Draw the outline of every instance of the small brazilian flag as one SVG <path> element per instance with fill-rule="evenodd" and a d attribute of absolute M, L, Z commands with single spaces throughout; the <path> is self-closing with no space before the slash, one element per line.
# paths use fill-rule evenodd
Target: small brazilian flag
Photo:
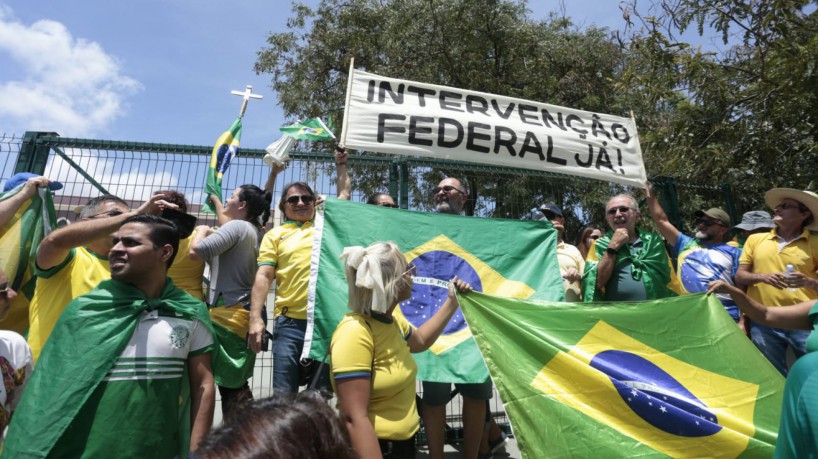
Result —
<path fill-rule="evenodd" d="M 292 138 L 300 140 L 330 140 L 336 138 L 328 126 L 319 118 L 313 118 L 302 122 L 297 122 L 289 126 L 280 128 L 282 133 Z"/>
<path fill-rule="evenodd" d="M 540 303 L 471 293 L 460 296 L 461 306 L 503 400 L 524 458 L 606 457 L 772 457 L 780 415 L 783 379 L 741 332 L 714 296 L 694 295 L 631 303 Z"/>
<path fill-rule="evenodd" d="M 559 301 L 565 297 L 556 254 L 557 232 L 546 222 L 492 219 L 409 211 L 329 199 L 316 215 L 313 254 L 313 270 L 308 297 L 314 301 L 308 307 L 308 338 L 314 338 L 305 348 L 311 358 L 322 358 L 335 327 L 348 309 L 348 292 L 343 263 L 338 257 L 346 246 L 366 246 L 379 241 L 395 241 L 410 262 L 416 266 L 411 299 L 402 302 L 394 313 L 403 315 L 414 328 L 422 325 L 436 313 L 447 298 L 449 280 L 456 275 L 470 283 L 476 290 L 503 296 Z M 462 313 L 457 311 L 445 327 L 440 337 L 428 351 L 412 355 L 418 365 L 418 379 L 425 381 L 479 383 L 488 379 L 488 372 Z"/>
<path fill-rule="evenodd" d="M 223 133 L 217 140 L 213 148 L 205 185 L 204 189 L 205 199 L 203 204 L 202 211 L 209 213 L 215 213 L 215 210 L 210 203 L 209 195 L 214 194 L 222 198 L 222 179 L 231 162 L 238 152 L 242 129 L 241 117 L 237 117 L 228 130 Z"/>
<path fill-rule="evenodd" d="M 0 322 L 0 329 L 14 331 L 23 335 L 27 334 L 29 326 L 29 304 L 34 292 L 37 277 L 33 275 L 37 250 L 42 239 L 56 226 L 56 214 L 53 202 L 52 192 L 44 188 L 38 188 L 38 193 L 26 200 L 0 229 L 0 266 L 10 281 L 9 286 L 17 292 L 17 296 L 11 301 L 8 316 Z M 4 193 L 0 193 L 0 202 L 8 200 L 22 192 L 24 184 Z"/>

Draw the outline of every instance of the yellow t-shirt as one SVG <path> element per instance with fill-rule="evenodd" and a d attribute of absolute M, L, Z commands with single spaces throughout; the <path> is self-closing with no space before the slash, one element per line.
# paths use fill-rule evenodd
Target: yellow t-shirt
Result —
<path fill-rule="evenodd" d="M 286 307 L 286 317 L 303 320 L 307 318 L 306 310 L 313 236 L 315 230 L 311 221 L 302 223 L 298 222 L 288 221 L 280 226 L 271 230 L 264 235 L 259 249 L 258 266 L 270 265 L 276 268 L 276 285 L 275 316 L 280 315 Z"/>
<path fill-rule="evenodd" d="M 38 279 L 35 291 L 30 306 L 28 343 L 31 347 L 33 357 L 36 362 L 44 345 L 65 307 L 75 298 L 88 292 L 94 288 L 103 280 L 110 279 L 110 266 L 107 258 L 94 253 L 84 247 L 72 248 L 65 260 L 60 264 L 47 270 L 36 269 Z"/>
<path fill-rule="evenodd" d="M 172 265 L 168 271 L 168 275 L 176 286 L 185 291 L 195 298 L 204 301 L 203 282 L 203 274 L 205 266 L 204 260 L 196 261 L 189 258 L 189 248 L 195 232 L 188 237 L 179 241 L 179 249 Z"/>
<path fill-rule="evenodd" d="M 751 273 L 780 273 L 785 271 L 787 264 L 792 264 L 797 271 L 813 279 L 818 278 L 818 236 L 811 235 L 808 230 L 804 230 L 798 239 L 787 244 L 779 251 L 779 242 L 774 228 L 771 232 L 750 235 L 745 242 L 739 263 L 743 265 L 751 265 Z M 808 288 L 801 288 L 794 291 L 787 289 L 779 289 L 764 283 L 756 283 L 748 288 L 747 295 L 767 306 L 788 306 L 807 301 L 818 299 L 818 292 Z"/>
<path fill-rule="evenodd" d="M 330 363 L 332 375 L 331 382 L 335 390 L 337 380 L 348 378 L 371 378 L 371 389 L 368 416 L 378 438 L 388 440 L 405 440 L 411 438 L 420 427 L 415 398 L 417 367 L 411 355 L 407 341 L 412 332 L 412 326 L 403 318 L 395 315 L 391 321 L 382 316 L 371 316 L 348 312 L 339 324 L 332 338 Z"/>

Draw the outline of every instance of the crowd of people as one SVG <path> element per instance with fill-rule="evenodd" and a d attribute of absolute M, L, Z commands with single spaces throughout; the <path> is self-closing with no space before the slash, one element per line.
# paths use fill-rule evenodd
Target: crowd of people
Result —
<path fill-rule="evenodd" d="M 5 384 L 0 387 L 0 428 L 9 425 L 2 452 L 7 456 L 90 457 L 102 456 L 211 457 L 415 457 L 415 440 L 422 418 L 431 458 L 443 458 L 446 406 L 455 391 L 462 396 L 463 454 L 469 459 L 490 457 L 507 439 L 491 415 L 492 379 L 454 384 L 422 380 L 422 398 L 415 396 L 417 368 L 411 355 L 431 347 L 459 306 L 456 292 L 470 292 L 472 286 L 456 277 L 450 280 L 448 298 L 429 320 L 417 328 L 393 311 L 412 294 L 414 268 L 394 243 L 377 242 L 367 247 L 346 247 L 343 252 L 350 310 L 333 333 L 329 355 L 322 361 L 301 360 L 307 326 L 307 298 L 317 202 L 321 199 L 305 181 L 284 185 L 277 208 L 284 223 L 269 229 L 274 181 L 284 167 L 274 166 L 264 187 L 241 185 L 222 203 L 221 196 L 210 195 L 219 226 L 194 225 L 183 193 L 160 189 L 136 209 L 111 194 L 90 199 L 75 222 L 50 232 L 40 243 L 34 264 L 37 280 L 28 309 L 27 338 L 9 330 L 0 331 L 0 362 Z M 566 241 L 564 211 L 554 203 L 541 204 L 534 215 L 556 229 L 556 253 L 567 302 L 637 301 L 704 292 L 715 294 L 734 321 L 784 377 L 788 375 L 787 346 L 799 357 L 816 348 L 818 339 L 809 337 L 818 313 L 818 223 L 818 194 L 777 187 L 764 196 L 773 215 L 761 210 L 746 212 L 738 225 L 719 207 L 695 212 L 695 234 L 687 235 L 670 223 L 650 183 L 645 192 L 646 207 L 658 233 L 639 227 L 641 214 L 637 197 L 623 193 L 609 199 L 604 210 L 608 230 L 592 224 L 581 229 L 573 246 Z M 788 378 L 778 447 L 797 458 L 818 448 L 809 426 L 815 406 L 812 393 L 815 353 L 799 359 Z M 7 180 L 0 206 L 0 227 L 19 217 L 23 204 L 41 190 L 62 185 L 32 174 L 19 174 Z M 272 336 L 274 398 L 254 402 L 248 383 L 257 353 L 267 349 Z M 450 176 L 439 183 L 432 196 L 437 213 L 461 215 L 470 196 L 463 182 Z M 350 199 L 347 153 L 340 147 L 335 152 L 339 199 Z M 20 295 L 0 270 L 0 317 L 14 311 Z M 224 424 L 211 434 L 217 387 L 221 398 Z M 366 203 L 386 207 L 398 207 L 390 194 L 376 193 Z M 269 332 L 266 314 L 269 291 L 275 284 L 274 315 Z M 327 408 L 326 395 L 335 392 L 338 412 Z"/>

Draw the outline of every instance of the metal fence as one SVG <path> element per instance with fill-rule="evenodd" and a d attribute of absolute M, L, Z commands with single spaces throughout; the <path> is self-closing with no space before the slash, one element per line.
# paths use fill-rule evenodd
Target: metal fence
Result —
<path fill-rule="evenodd" d="M 63 138 L 52 133 L 28 132 L 21 136 L 3 135 L 0 140 L 0 185 L 15 172 L 27 171 L 42 174 L 65 185 L 55 199 L 59 216 L 74 220 L 78 209 L 89 198 L 105 193 L 115 194 L 137 206 L 157 190 L 172 188 L 184 193 L 192 204 L 192 213 L 197 213 L 204 198 L 202 191 L 212 147 L 87 139 Z M 562 175 L 436 160 L 367 154 L 350 156 L 348 163 L 353 185 L 352 201 L 363 201 L 374 191 L 387 192 L 397 198 L 402 207 L 420 210 L 431 210 L 433 204 L 429 190 L 447 175 L 462 178 L 470 192 L 469 213 L 476 216 L 498 218 L 522 218 L 533 208 L 545 202 L 554 202 L 564 210 L 566 221 L 566 241 L 571 242 L 581 226 L 590 223 L 604 224 L 604 204 L 609 197 L 628 188 L 607 183 Z M 681 215 L 679 202 L 700 203 L 700 208 L 722 206 L 735 218 L 737 212 L 729 185 L 709 186 L 679 183 L 671 178 L 657 178 L 655 182 L 663 205 L 672 222 L 684 230 L 691 228 L 692 215 Z M 290 181 L 301 180 L 313 184 L 317 193 L 333 196 L 337 193 L 332 153 L 294 152 L 287 168 L 279 177 L 274 188 L 274 196 L 279 196 L 284 185 Z M 243 148 L 225 176 L 223 187 L 226 192 L 244 183 L 264 184 L 270 169 L 262 162 L 263 150 Z M 255 397 L 271 396 L 272 357 L 268 351 L 257 358 L 256 371 L 250 382 Z M 453 428 L 449 437 L 456 439 L 459 434 L 461 401 L 458 396 L 449 406 L 447 421 Z M 509 426 L 499 398 L 495 396 L 490 409 L 500 425 Z M 214 222 L 212 215 L 198 215 L 203 222 Z"/>

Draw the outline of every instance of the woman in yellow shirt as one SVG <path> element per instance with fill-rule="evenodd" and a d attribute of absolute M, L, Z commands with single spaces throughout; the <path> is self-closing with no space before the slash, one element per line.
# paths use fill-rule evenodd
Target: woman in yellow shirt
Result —
<path fill-rule="evenodd" d="M 424 351 L 432 345 L 459 306 L 455 291 L 465 292 L 473 290 L 469 284 L 455 277 L 450 284 L 448 298 L 434 316 L 420 327 L 415 329 L 404 319 L 392 315 L 399 303 L 411 297 L 414 266 L 408 263 L 395 243 L 374 243 L 366 248 L 358 246 L 345 248 L 341 258 L 345 260 L 345 271 L 349 288 L 349 307 L 353 312 L 347 314 L 338 326 L 332 338 L 331 353 L 332 382 L 337 394 L 340 414 L 349 432 L 353 447 L 361 458 L 413 458 L 415 454 L 414 437 L 420 427 L 415 400 L 415 383 L 417 368 L 410 354 Z"/>

